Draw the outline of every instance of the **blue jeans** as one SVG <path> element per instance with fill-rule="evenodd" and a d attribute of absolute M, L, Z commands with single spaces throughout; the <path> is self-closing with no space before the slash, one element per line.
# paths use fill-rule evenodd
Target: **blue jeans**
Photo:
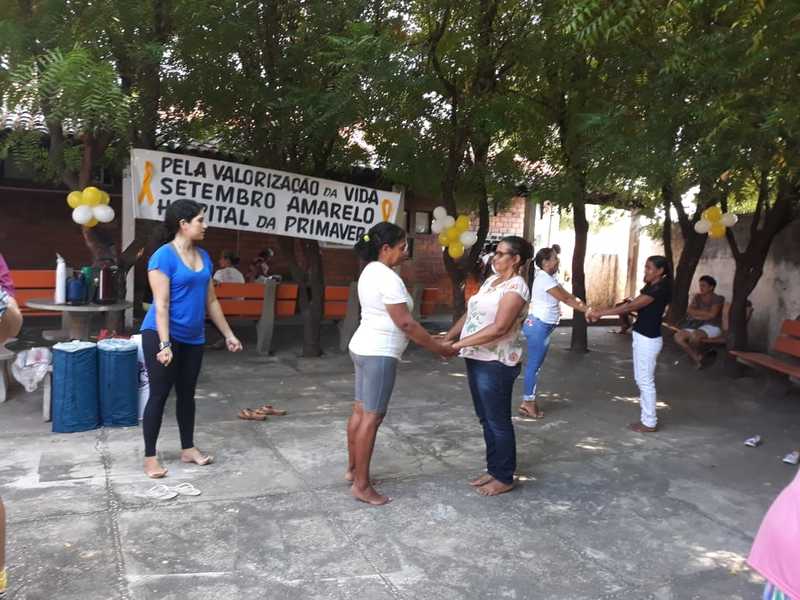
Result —
<path fill-rule="evenodd" d="M 527 362 L 525 368 L 523 395 L 523 400 L 535 400 L 539 371 L 545 359 L 550 343 L 551 334 L 557 324 L 549 324 L 529 315 L 524 322 L 522 331 L 527 340 Z"/>
<path fill-rule="evenodd" d="M 497 361 L 482 361 L 466 358 L 466 367 L 468 380 L 476 414 L 483 429 L 486 451 L 487 472 L 500 482 L 512 485 L 516 466 L 516 452 L 515 435 L 511 417 L 511 408 L 513 385 L 521 370 L 519 365 L 512 367 Z"/>

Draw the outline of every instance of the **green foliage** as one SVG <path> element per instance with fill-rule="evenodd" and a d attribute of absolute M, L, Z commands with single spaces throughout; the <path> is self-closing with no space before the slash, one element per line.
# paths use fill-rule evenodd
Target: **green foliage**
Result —
<path fill-rule="evenodd" d="M 78 137 L 84 132 L 90 132 L 96 135 L 102 133 L 122 133 L 127 131 L 129 115 L 129 98 L 122 92 L 112 65 L 105 61 L 96 59 L 86 48 L 76 46 L 65 53 L 59 49 L 49 50 L 39 57 L 20 64 L 10 72 L 5 98 L 9 106 L 35 114 L 45 114 L 48 120 L 66 123 L 75 128 Z"/>

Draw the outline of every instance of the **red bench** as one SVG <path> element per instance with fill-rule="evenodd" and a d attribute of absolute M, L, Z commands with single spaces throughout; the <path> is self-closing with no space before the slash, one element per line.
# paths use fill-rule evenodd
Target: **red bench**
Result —
<path fill-rule="evenodd" d="M 16 289 L 16 300 L 24 317 L 56 316 L 60 313 L 52 311 L 37 311 L 26 307 L 26 301 L 38 298 L 53 298 L 55 291 L 55 270 L 10 270 L 11 277 Z"/>
<path fill-rule="evenodd" d="M 780 334 L 774 343 L 773 350 L 778 353 L 791 357 L 791 362 L 768 354 L 752 352 L 734 351 L 729 352 L 740 362 L 752 366 L 759 366 L 786 375 L 794 379 L 800 379 L 800 320 L 785 320 L 782 324 Z"/>
<path fill-rule="evenodd" d="M 296 314 L 298 291 L 298 284 L 284 283 L 266 282 L 268 283 L 225 283 L 215 286 L 215 292 L 225 316 L 230 320 L 248 320 L 255 321 L 257 334 L 257 351 L 265 354 L 271 350 L 272 340 L 275 320 L 292 317 Z"/>

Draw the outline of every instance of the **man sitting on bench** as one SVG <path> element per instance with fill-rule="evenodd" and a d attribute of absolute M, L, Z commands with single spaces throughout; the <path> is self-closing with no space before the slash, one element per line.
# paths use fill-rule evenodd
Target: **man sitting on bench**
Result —
<path fill-rule="evenodd" d="M 724 297 L 715 293 L 716 280 L 707 274 L 699 278 L 699 293 L 695 294 L 687 310 L 686 318 L 679 326 L 680 330 L 675 333 L 674 339 L 685 351 L 699 370 L 703 365 L 703 353 L 701 349 L 702 339 L 707 338 L 716 338 L 722 334 L 722 312 L 725 301 Z"/>

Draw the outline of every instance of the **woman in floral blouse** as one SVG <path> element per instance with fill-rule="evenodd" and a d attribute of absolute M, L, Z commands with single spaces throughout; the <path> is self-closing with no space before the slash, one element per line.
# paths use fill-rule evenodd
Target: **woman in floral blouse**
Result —
<path fill-rule="evenodd" d="M 508 236 L 501 240 L 492 259 L 496 274 L 486 280 L 476 295 L 470 298 L 466 314 L 446 333 L 445 340 L 460 339 L 452 345 L 465 359 L 469 385 L 476 413 L 482 426 L 485 440 L 487 468 L 485 473 L 470 482 L 482 496 L 491 496 L 511 491 L 516 467 L 516 450 L 515 437 L 511 416 L 512 391 L 514 382 L 520 373 L 522 346 L 519 335 L 521 324 L 529 297 L 529 291 L 524 279 L 518 273 L 532 256 L 531 244 L 519 236 Z"/>

